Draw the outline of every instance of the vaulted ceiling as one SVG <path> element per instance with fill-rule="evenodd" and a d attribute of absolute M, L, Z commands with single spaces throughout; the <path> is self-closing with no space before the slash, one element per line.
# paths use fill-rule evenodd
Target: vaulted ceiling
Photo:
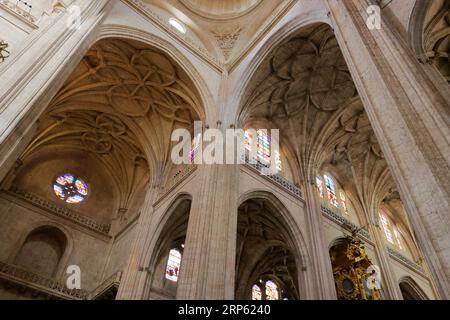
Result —
<path fill-rule="evenodd" d="M 82 204 L 76 206 L 76 210 L 92 215 L 100 211 L 107 211 L 110 220 L 116 216 L 136 213 L 145 192 L 145 187 L 153 179 L 153 183 L 161 183 L 160 178 L 171 169 L 170 153 L 172 143 L 170 139 L 173 131 L 178 128 L 190 128 L 194 120 L 203 118 L 203 110 L 194 85 L 184 71 L 165 54 L 140 42 L 118 39 L 106 39 L 98 42 L 90 49 L 54 98 L 39 121 L 35 137 L 20 157 L 15 173 L 16 177 L 14 184 L 29 191 L 35 191 L 52 201 L 58 201 L 50 188 L 56 175 L 70 172 L 90 183 L 90 194 Z M 27 179 L 32 173 L 35 181 L 44 182 L 37 185 Z M 60 200 L 59 205 L 66 205 Z"/>
<path fill-rule="evenodd" d="M 298 278 L 298 272 L 297 267 L 300 262 L 296 260 L 296 256 L 295 247 L 292 243 L 292 236 L 281 215 L 271 204 L 269 201 L 262 199 L 253 199 L 245 202 L 239 208 L 236 259 L 236 299 L 249 299 L 251 292 L 251 287 L 260 280 L 275 280 L 283 292 L 283 296 L 289 299 L 299 299 Z"/>
<path fill-rule="evenodd" d="M 293 155 L 290 159 L 293 167 L 299 167 L 302 177 L 308 183 L 313 183 L 316 172 L 325 166 L 341 173 L 342 181 L 340 181 L 346 190 L 358 195 L 359 204 L 370 214 L 374 214 L 382 201 L 390 195 L 395 194 L 395 185 L 366 114 L 332 29 L 327 24 L 316 24 L 304 28 L 272 50 L 257 71 L 249 85 L 240 116 L 241 126 L 245 127 L 247 123 L 264 122 L 268 128 L 279 128 L 283 151 Z"/>
<path fill-rule="evenodd" d="M 169 0 L 165 1 L 153 0 L 141 0 L 148 5 L 148 10 L 167 20 L 172 17 L 177 19 L 185 25 L 188 29 L 185 36 L 198 43 L 199 46 L 220 63 L 232 64 L 248 51 L 271 27 L 275 22 L 279 20 L 295 1 L 287 0 L 273 0 L 269 1 L 259 0 Z"/>

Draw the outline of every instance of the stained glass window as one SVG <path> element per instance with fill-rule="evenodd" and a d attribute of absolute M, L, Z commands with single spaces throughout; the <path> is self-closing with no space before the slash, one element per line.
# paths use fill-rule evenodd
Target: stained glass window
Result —
<path fill-rule="evenodd" d="M 322 181 L 320 176 L 316 176 L 316 184 L 317 190 L 319 194 L 319 195 L 322 199 L 324 197 L 324 193 Z"/>
<path fill-rule="evenodd" d="M 279 293 L 277 285 L 273 282 L 271 281 L 267 281 L 265 286 L 266 290 L 266 300 L 279 300 Z"/>
<path fill-rule="evenodd" d="M 256 131 L 256 143 L 257 153 L 256 151 L 258 161 L 266 165 L 270 165 L 271 161 L 271 139 L 268 134 L 266 129 L 260 129 Z M 248 131 L 245 131 L 244 142 L 245 149 L 250 152 L 252 147 L 252 142 L 254 138 L 252 134 Z M 274 153 L 275 160 L 275 164 L 278 171 L 282 171 L 282 166 L 281 155 L 279 150 L 275 150 L 275 155 Z"/>
<path fill-rule="evenodd" d="M 253 137 L 249 131 L 245 131 L 244 138 L 244 145 L 246 150 L 250 151 L 251 149 L 251 148 Z"/>
<path fill-rule="evenodd" d="M 281 156 L 279 151 L 275 151 L 275 161 L 277 170 L 280 171 L 282 170 L 282 165 Z"/>
<path fill-rule="evenodd" d="M 266 164 L 270 164 L 270 138 L 267 134 L 267 130 L 259 129 L 261 130 L 257 130 L 257 141 L 258 157 L 262 162 Z"/>
<path fill-rule="evenodd" d="M 167 262 L 166 271 L 166 279 L 170 280 L 171 281 L 177 282 L 179 274 L 180 267 L 181 261 L 181 254 L 178 250 L 174 249 L 172 249 L 169 253 L 169 257 Z"/>
<path fill-rule="evenodd" d="M 394 226 L 393 231 L 396 242 L 396 246 L 397 245 L 399 249 L 403 250 L 402 241 L 401 235 L 396 226 Z"/>
<path fill-rule="evenodd" d="M 324 175 L 325 185 L 327 189 L 328 200 L 330 203 L 331 204 L 338 208 L 339 208 L 339 204 L 336 197 L 336 188 L 335 183 L 332 178 L 327 175 Z"/>
<path fill-rule="evenodd" d="M 346 197 L 344 192 L 341 189 L 340 194 L 341 205 L 343 210 L 345 214 L 348 214 L 348 209 Z"/>
<path fill-rule="evenodd" d="M 382 225 L 386 238 L 391 244 L 395 244 L 393 239 L 392 230 L 391 232 L 392 227 L 389 221 L 384 214 L 380 213 L 380 218 Z"/>
<path fill-rule="evenodd" d="M 87 184 L 82 180 L 78 178 L 71 174 L 65 174 L 58 177 L 53 185 L 54 192 L 58 198 L 70 204 L 74 204 L 82 202 L 88 194 Z"/>
<path fill-rule="evenodd" d="M 262 300 L 262 295 L 261 288 L 257 285 L 255 284 L 252 288 L 252 300 Z"/>
<path fill-rule="evenodd" d="M 193 140 L 192 142 L 191 149 L 189 157 L 191 163 L 193 163 L 198 153 L 202 137 L 203 136 L 199 133 Z"/>

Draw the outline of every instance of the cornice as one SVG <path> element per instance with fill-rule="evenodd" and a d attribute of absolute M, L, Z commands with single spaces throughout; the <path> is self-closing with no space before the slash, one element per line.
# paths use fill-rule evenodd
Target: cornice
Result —
<path fill-rule="evenodd" d="M 24 10 L 20 8 L 14 3 L 8 0 L 0 0 L 0 8 L 2 8 L 26 24 L 30 27 L 34 29 L 38 28 L 37 24 L 37 19 L 32 15 Z"/>

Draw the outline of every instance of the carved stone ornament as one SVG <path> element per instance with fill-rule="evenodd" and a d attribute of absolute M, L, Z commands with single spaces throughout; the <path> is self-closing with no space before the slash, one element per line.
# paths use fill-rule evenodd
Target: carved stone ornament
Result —
<path fill-rule="evenodd" d="M 226 32 L 217 30 L 213 31 L 213 33 L 223 53 L 226 60 L 228 60 L 235 46 L 236 42 L 237 42 L 242 31 L 241 27 L 237 26 L 231 30 L 225 31 Z"/>
<path fill-rule="evenodd" d="M 9 46 L 10 45 L 3 40 L 0 40 L 0 62 L 4 62 L 6 58 L 8 58 L 10 56 L 10 52 L 7 49 Z"/>

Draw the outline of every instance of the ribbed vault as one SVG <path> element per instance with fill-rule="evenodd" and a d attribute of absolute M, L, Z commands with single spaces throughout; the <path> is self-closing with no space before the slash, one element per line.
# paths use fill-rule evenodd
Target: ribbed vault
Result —
<path fill-rule="evenodd" d="M 357 195 L 358 207 L 362 207 L 375 223 L 378 219 L 377 212 L 382 201 L 398 194 L 393 180 L 347 66 L 331 27 L 325 24 L 312 24 L 301 29 L 273 49 L 258 68 L 249 83 L 242 101 L 242 107 L 239 119 L 239 125 L 245 127 L 250 123 L 268 123 L 268 127 L 280 130 L 280 137 L 282 148 L 287 149 L 294 155 L 294 166 L 298 167 L 304 181 L 313 184 L 315 175 L 325 166 L 330 172 L 339 171 L 340 183 Z"/>
<path fill-rule="evenodd" d="M 124 223 L 128 215 L 136 214 L 139 209 L 149 182 L 160 183 L 163 176 L 170 169 L 171 133 L 177 128 L 190 128 L 194 120 L 203 118 L 204 114 L 195 86 L 186 73 L 165 53 L 140 42 L 115 38 L 102 39 L 92 46 L 54 98 L 38 122 L 36 135 L 20 157 L 15 172 L 10 174 L 10 180 L 14 180 L 14 176 L 28 174 L 20 171 L 29 169 L 28 162 L 38 163 L 56 159 L 67 161 L 60 155 L 67 154 L 67 158 L 80 162 L 71 170 L 82 171 L 83 179 L 89 181 L 102 174 L 104 181 L 98 181 L 93 187 L 91 196 L 86 199 L 86 204 L 96 202 L 99 197 L 108 198 L 112 207 L 108 208 L 111 219 L 117 218 Z M 43 188 L 49 188 L 53 177 L 35 177 L 47 181 Z M 77 207 L 85 213 L 95 211 L 94 207 Z"/>
<path fill-rule="evenodd" d="M 261 280 L 274 280 L 281 289 L 282 298 L 295 299 L 299 299 L 297 260 L 291 235 L 288 228 L 280 215 L 267 200 L 261 199 L 253 199 L 245 201 L 239 208 L 238 217 L 238 226 L 236 258 L 236 299 L 247 299 L 251 298 L 251 289 L 254 284 Z"/>

